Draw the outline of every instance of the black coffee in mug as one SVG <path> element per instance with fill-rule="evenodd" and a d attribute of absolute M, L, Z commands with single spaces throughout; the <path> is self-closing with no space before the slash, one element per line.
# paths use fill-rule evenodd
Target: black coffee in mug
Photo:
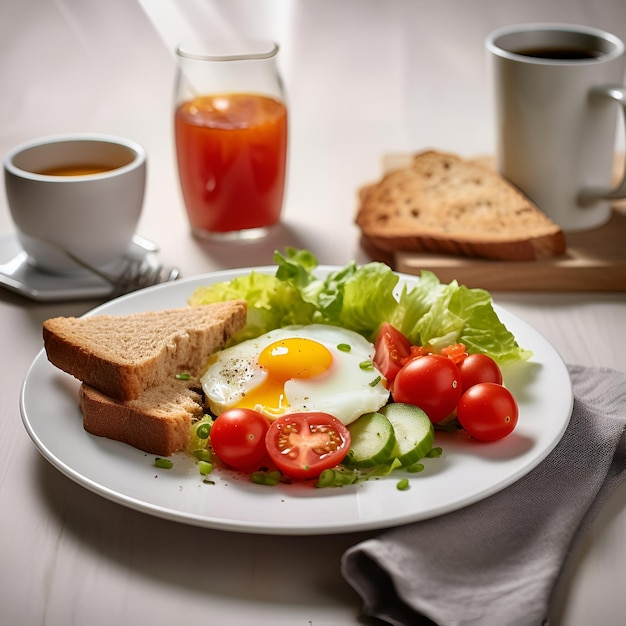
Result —
<path fill-rule="evenodd" d="M 593 59 L 602 56 L 603 52 L 593 49 L 569 47 L 534 47 L 515 50 L 515 54 L 534 58 L 552 60 L 580 60 Z"/>
<path fill-rule="evenodd" d="M 623 82 L 626 69 L 626 47 L 620 39 L 610 33 L 589 27 L 566 24 L 533 23 L 508 25 L 489 34 L 485 43 L 492 63 L 497 131 L 496 140 L 498 172 L 521 189 L 555 222 L 565 231 L 584 231 L 604 225 L 611 217 L 610 199 L 626 196 L 626 185 L 611 188 L 618 117 L 617 111 L 610 108 L 611 101 L 621 110 L 626 87 Z M 558 163 L 558 175 L 554 174 Z"/>

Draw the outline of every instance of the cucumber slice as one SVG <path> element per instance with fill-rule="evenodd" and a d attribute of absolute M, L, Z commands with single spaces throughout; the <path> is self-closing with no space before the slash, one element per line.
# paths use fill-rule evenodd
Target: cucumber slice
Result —
<path fill-rule="evenodd" d="M 400 403 L 390 403 L 379 410 L 390 422 L 395 433 L 396 443 L 392 456 L 398 459 L 404 467 L 411 466 L 425 456 L 430 450 L 434 442 L 434 426 L 424 411 L 415 405 Z"/>
<path fill-rule="evenodd" d="M 351 436 L 351 445 L 349 453 L 344 461 L 345 465 L 357 468 L 371 467 L 385 463 L 389 461 L 396 444 L 396 439 L 393 428 L 389 420 L 379 412 L 371 412 L 363 415 L 354 422 L 348 426 Z"/>

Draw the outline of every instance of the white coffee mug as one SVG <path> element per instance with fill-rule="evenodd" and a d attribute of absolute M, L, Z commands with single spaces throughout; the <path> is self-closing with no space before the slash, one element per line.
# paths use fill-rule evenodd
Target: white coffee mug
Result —
<path fill-rule="evenodd" d="M 6 195 L 19 240 L 33 265 L 44 271 L 63 274 L 84 271 L 76 259 L 102 269 L 117 262 L 129 250 L 142 210 L 146 177 L 146 153 L 139 144 L 123 138 L 97 134 L 74 134 L 41 138 L 15 147 L 4 158 L 4 168 Z"/>
<path fill-rule="evenodd" d="M 610 200 L 626 197 L 626 180 L 612 189 L 612 177 L 618 114 L 617 102 L 626 114 L 626 90 L 623 85 L 626 62 L 623 42 L 612 34 L 588 27 L 565 24 L 540 23 L 509 26 L 490 33 L 485 42 L 492 60 L 497 127 L 497 160 L 500 173 L 523 191 L 550 217 L 566 231 L 588 230 L 603 225 L 611 216 Z"/>

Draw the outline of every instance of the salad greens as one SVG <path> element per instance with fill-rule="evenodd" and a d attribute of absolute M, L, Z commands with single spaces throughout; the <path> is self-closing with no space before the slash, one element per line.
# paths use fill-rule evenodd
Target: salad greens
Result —
<path fill-rule="evenodd" d="M 529 359 L 531 352 L 520 347 L 512 334 L 497 317 L 489 292 L 481 289 L 470 289 L 454 281 L 443 285 L 434 273 L 423 270 L 415 287 L 402 286 L 398 293 L 399 277 L 385 263 L 373 262 L 358 266 L 353 261 L 325 276 L 317 276 L 318 261 L 310 251 L 286 248 L 284 254 L 276 251 L 273 258 L 278 267 L 274 276 L 253 271 L 230 281 L 197 288 L 188 301 L 193 305 L 243 298 L 248 302 L 248 324 L 233 339 L 233 343 L 258 336 L 276 328 L 294 324 L 326 323 L 343 327 L 358 332 L 374 343 L 382 322 L 389 322 L 409 338 L 411 343 L 424 346 L 436 352 L 451 344 L 464 343 L 469 352 L 483 352 L 499 363 Z"/>

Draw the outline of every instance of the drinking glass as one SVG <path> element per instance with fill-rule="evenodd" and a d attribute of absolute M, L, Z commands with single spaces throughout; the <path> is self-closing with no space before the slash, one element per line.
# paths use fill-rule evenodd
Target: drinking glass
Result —
<path fill-rule="evenodd" d="M 262 237 L 280 220 L 285 184 L 287 157 L 288 116 L 283 87 L 277 65 L 278 45 L 273 42 L 238 40 L 181 45 L 177 50 L 178 67 L 176 83 L 174 128 L 179 177 L 183 198 L 193 234 L 202 238 L 248 239 Z"/>

